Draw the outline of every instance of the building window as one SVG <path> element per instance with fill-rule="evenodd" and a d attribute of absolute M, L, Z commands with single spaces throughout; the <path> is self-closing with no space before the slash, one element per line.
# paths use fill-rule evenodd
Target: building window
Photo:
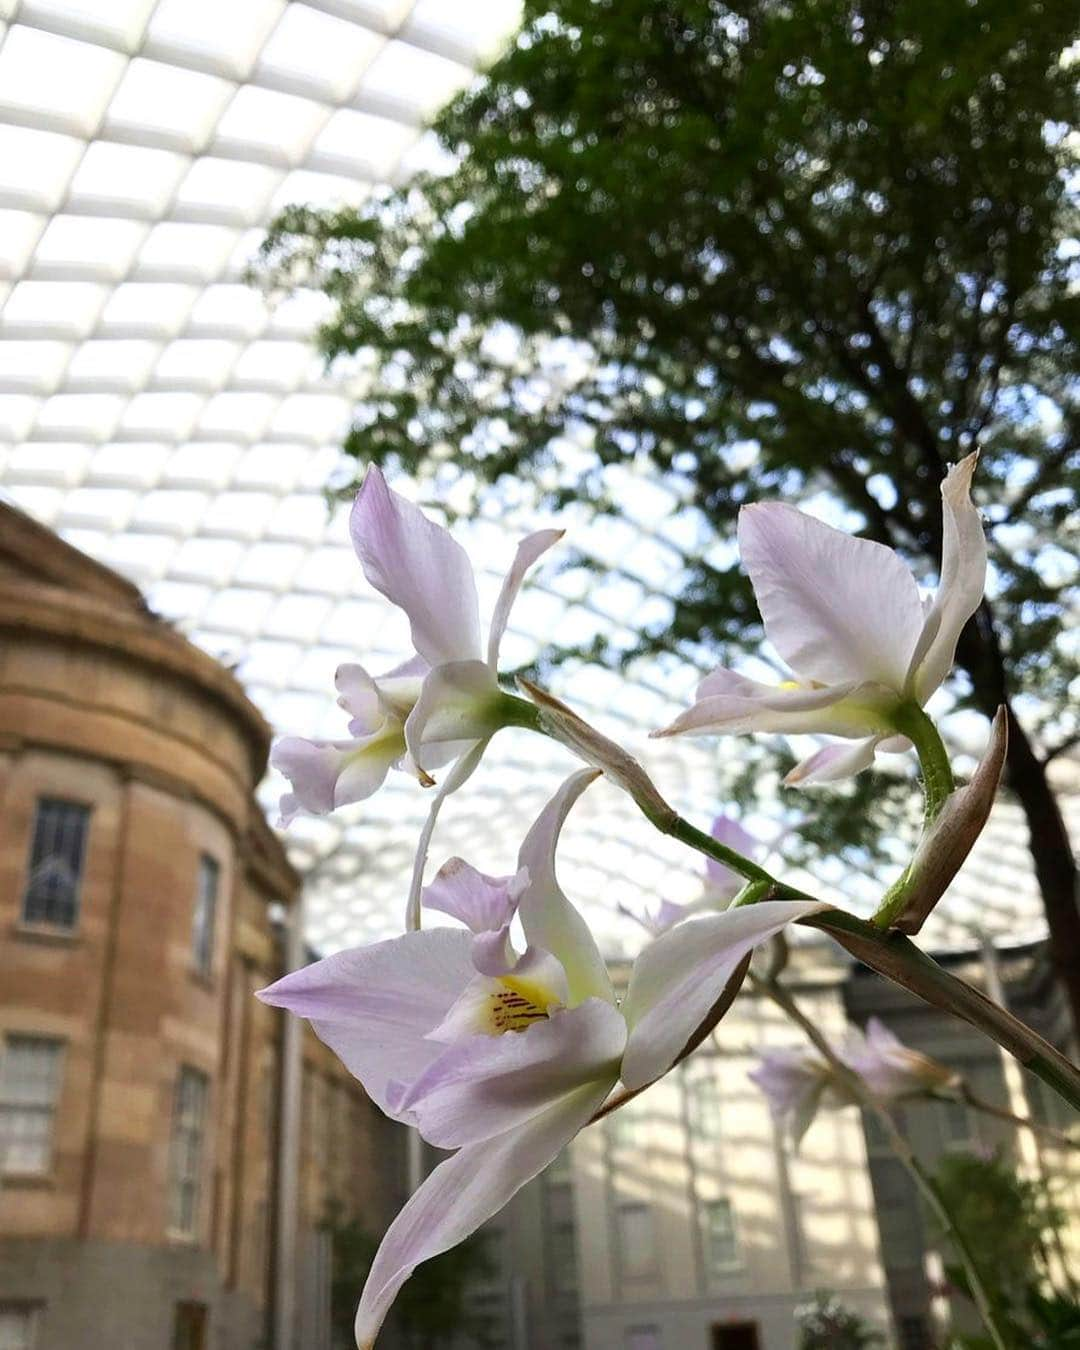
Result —
<path fill-rule="evenodd" d="M 624 1202 L 619 1204 L 617 1212 L 618 1240 L 622 1274 L 628 1278 L 640 1278 L 655 1274 L 657 1259 L 654 1222 L 651 1209 L 647 1204 L 636 1202 Z"/>
<path fill-rule="evenodd" d="M 688 1112 L 690 1129 L 694 1138 L 707 1142 L 718 1142 L 721 1131 L 720 1127 L 721 1105 L 718 1081 L 712 1076 L 695 1079 L 691 1081 L 688 1088 Z"/>
<path fill-rule="evenodd" d="M 899 1319 L 898 1327 L 899 1341 L 899 1350 L 930 1350 L 931 1344 L 925 1319 L 921 1316 L 904 1316 Z"/>
<path fill-rule="evenodd" d="M 731 1270 L 739 1264 L 739 1253 L 732 1206 L 727 1197 L 706 1202 L 704 1209 L 707 1255 L 707 1259 L 710 1271 L 715 1274 Z"/>
<path fill-rule="evenodd" d="M 207 1306 L 201 1303 L 186 1301 L 175 1304 L 171 1350 L 205 1350 L 207 1342 Z"/>
<path fill-rule="evenodd" d="M 86 839 L 90 812 L 88 807 L 79 803 L 42 797 L 37 804 L 22 915 L 23 921 L 30 924 L 42 924 L 72 930 L 77 924 Z"/>
<path fill-rule="evenodd" d="M 643 1147 L 645 1140 L 645 1121 L 640 1107 L 632 1104 L 613 1112 L 609 1118 L 609 1136 L 612 1148 L 619 1150 L 631 1150 Z"/>
<path fill-rule="evenodd" d="M 0 1350 L 37 1350 L 39 1343 L 38 1335 L 41 1309 L 40 1305 L 21 1303 L 0 1303 Z"/>
<path fill-rule="evenodd" d="M 214 936 L 220 868 L 213 858 L 204 854 L 199 859 L 196 894 L 192 932 L 192 953 L 196 972 L 205 976 L 210 974 L 213 956 Z"/>
<path fill-rule="evenodd" d="M 63 1042 L 53 1038 L 10 1034 L 5 1039 L 0 1067 L 0 1172 L 10 1175 L 41 1175 L 47 1173 L 51 1165 L 54 1121 L 60 1086 Z"/>
<path fill-rule="evenodd" d="M 627 1328 L 624 1339 L 625 1350 L 662 1350 L 662 1343 L 660 1329 L 654 1325 L 644 1325 Z"/>
<path fill-rule="evenodd" d="M 183 1066 L 178 1077 L 174 1102 L 170 1159 L 169 1228 L 175 1235 L 195 1237 L 197 1230 L 200 1189 L 202 1153 L 205 1128 L 209 1081 L 206 1075 L 195 1069 Z"/>
<path fill-rule="evenodd" d="M 941 1101 L 938 1107 L 943 1138 L 946 1145 L 953 1147 L 967 1147 L 977 1142 L 977 1135 L 972 1114 L 966 1104 L 960 1101 Z"/>
<path fill-rule="evenodd" d="M 573 1220 L 563 1219 L 552 1224 L 549 1234 L 549 1248 L 553 1289 L 557 1293 L 564 1294 L 576 1292 L 578 1285 L 578 1278 L 576 1248 L 576 1229 Z"/>
<path fill-rule="evenodd" d="M 757 1324 L 752 1322 L 741 1322 L 737 1323 L 714 1324 L 712 1328 L 712 1350 L 760 1350 L 760 1341 Z"/>

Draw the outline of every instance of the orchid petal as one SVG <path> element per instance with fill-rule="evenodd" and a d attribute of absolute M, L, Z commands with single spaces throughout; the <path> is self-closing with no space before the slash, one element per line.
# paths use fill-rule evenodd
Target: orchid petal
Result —
<path fill-rule="evenodd" d="M 782 1048 L 764 1053 L 757 1067 L 748 1076 L 765 1095 L 774 1121 L 789 1131 L 793 1144 L 797 1147 L 811 1124 L 826 1093 L 831 1092 L 833 1073 L 829 1065 L 814 1051 L 808 1049 Z"/>
<path fill-rule="evenodd" d="M 359 737 L 373 733 L 387 720 L 404 722 L 420 695 L 424 678 L 429 669 L 427 662 L 415 656 L 410 661 L 375 679 L 360 665 L 348 662 L 339 667 L 335 676 L 335 684 L 338 690 L 338 703 L 353 716 L 349 726 L 350 734 Z"/>
<path fill-rule="evenodd" d="M 449 662 L 432 670 L 423 683 L 419 696 L 405 723 L 405 738 L 409 753 L 418 764 L 424 765 L 431 759 L 428 747 L 442 743 L 466 742 L 490 736 L 499 727 L 498 708 L 502 695 L 494 675 L 487 665 L 478 661 Z"/>
<path fill-rule="evenodd" d="M 943 542 L 940 581 L 918 648 L 914 654 L 911 678 L 917 698 L 923 703 L 943 682 L 954 662 L 956 645 L 963 627 L 981 603 L 985 589 L 987 550 L 982 521 L 969 492 L 978 457 L 975 451 L 950 470 L 941 486 L 943 506 Z"/>
<path fill-rule="evenodd" d="M 692 911 L 689 906 L 677 904 L 663 899 L 654 912 L 634 910 L 621 902 L 616 902 L 616 908 L 619 913 L 635 921 L 654 937 L 658 935 L 690 915 Z"/>
<path fill-rule="evenodd" d="M 871 766 L 881 738 L 874 736 L 859 741 L 826 745 L 796 765 L 783 779 L 786 786 L 801 786 L 838 781 L 856 774 Z"/>
<path fill-rule="evenodd" d="M 800 679 L 832 684 L 844 682 L 879 682 L 901 691 L 924 624 L 919 591 L 911 572 L 893 550 L 874 541 L 853 537 L 780 502 L 744 506 L 739 514 L 738 535 L 743 563 L 750 577 L 769 641 Z"/>
<path fill-rule="evenodd" d="M 893 692 L 878 684 L 844 684 L 821 689 L 800 687 L 792 689 L 755 681 L 721 667 L 699 685 L 696 701 L 666 728 L 652 733 L 653 737 L 686 734 L 764 732 L 832 734 L 855 738 L 890 730 L 889 714 L 897 699 Z"/>
<path fill-rule="evenodd" d="M 956 1077 L 954 1071 L 916 1050 L 905 1045 L 875 1017 L 868 1021 L 865 1036 L 854 1029 L 849 1035 L 843 1054 L 844 1062 L 863 1079 L 870 1091 L 881 1100 L 888 1101 L 921 1094 L 954 1081 Z"/>
<path fill-rule="evenodd" d="M 519 899 L 518 911 L 529 945 L 551 952 L 562 964 L 568 979 L 571 1006 L 594 996 L 614 1004 L 615 998 L 607 968 L 587 924 L 559 887 L 554 868 L 556 846 L 562 826 L 570 809 L 584 790 L 599 776 L 599 770 L 587 769 L 576 773 L 566 780 L 532 826 L 518 854 L 518 866 L 528 870 L 529 882 Z"/>
<path fill-rule="evenodd" d="M 529 569 L 543 554 L 563 537 L 566 531 L 548 529 L 532 533 L 519 543 L 511 566 L 504 579 L 494 610 L 489 631 L 487 654 L 487 663 L 493 672 L 497 670 L 499 649 L 513 604 Z"/>
<path fill-rule="evenodd" d="M 469 982 L 440 1024 L 429 1032 L 429 1039 L 449 1044 L 477 1034 L 489 1038 L 503 1034 L 515 1034 L 528 1029 L 529 1023 L 566 1006 L 568 999 L 566 975 L 560 963 L 549 953 L 531 947 L 521 958 L 508 947 L 509 959 L 492 943 L 492 970 L 476 963 L 479 938 L 474 938 L 472 946 L 473 965 L 480 973 Z M 522 1001 L 508 1005 L 506 1000 L 515 998 Z M 494 939 L 496 934 L 484 934 L 483 939 Z M 515 1011 L 521 1020 L 514 1021 Z"/>
<path fill-rule="evenodd" d="M 288 792 L 282 794 L 279 800 L 278 808 L 279 814 L 277 824 L 280 829 L 286 829 L 304 809 L 294 793 Z"/>
<path fill-rule="evenodd" d="M 418 1264 L 460 1243 L 502 1208 L 520 1188 L 546 1167 L 589 1120 L 613 1086 L 613 1078 L 577 1089 L 520 1128 L 463 1149 L 439 1165 L 413 1195 L 387 1231 L 370 1270 L 356 1315 L 355 1332 L 359 1350 L 373 1350 L 375 1338 L 398 1292 Z"/>
<path fill-rule="evenodd" d="M 744 856 L 752 859 L 758 851 L 758 841 L 737 821 L 721 814 L 714 820 L 710 833 L 720 843 Z M 742 889 L 745 879 L 724 863 L 712 858 L 706 858 L 706 880 L 708 888 L 721 896 L 732 896 Z"/>
<path fill-rule="evenodd" d="M 394 1080 L 416 1078 L 443 1050 L 427 1036 L 444 1018 L 474 975 L 470 954 L 471 938 L 462 930 L 443 928 L 403 936 L 366 947 L 344 951 L 297 970 L 257 993 L 260 999 L 271 1006 L 282 1007 L 310 1020 L 318 1036 L 337 1054 L 380 1108 L 397 1119 L 403 1118 L 390 1109 L 388 1085 Z"/>
<path fill-rule="evenodd" d="M 573 1009 L 559 1009 L 522 1032 L 497 1035 L 471 1035 L 453 1042 L 410 1087 L 400 1102 L 400 1109 L 413 1111 L 422 1137 L 434 1146 L 448 1148 L 472 1144 L 522 1125 L 576 1087 L 604 1078 L 611 1084 L 617 1077 L 619 1061 L 626 1042 L 626 1024 L 617 1010 L 604 1000 L 590 999 Z"/>
<path fill-rule="evenodd" d="M 401 753 L 403 741 L 400 729 L 390 726 L 358 741 L 316 741 L 295 737 L 280 738 L 272 747 L 270 764 L 289 779 L 295 801 L 303 809 L 317 815 L 326 814 L 338 807 L 367 798 L 381 786 L 391 766 Z"/>
<path fill-rule="evenodd" d="M 423 905 L 457 918 L 475 934 L 504 928 L 512 920 L 517 907 L 517 901 L 528 880 L 527 873 L 520 871 L 513 877 L 492 877 L 482 873 L 460 858 L 454 857 L 443 865 L 423 892 Z"/>
<path fill-rule="evenodd" d="M 481 647 L 478 601 L 473 569 L 464 550 L 443 527 L 428 519 L 419 508 L 389 488 L 379 467 L 370 465 L 351 511 L 350 530 L 353 544 L 369 583 L 409 616 L 414 649 L 433 666 L 449 661 L 464 661 L 480 657 Z"/>
<path fill-rule="evenodd" d="M 821 902 L 762 901 L 755 904 L 688 921 L 668 931 L 644 949 L 634 964 L 622 1009 L 630 1030 L 621 1077 L 626 1087 L 632 1090 L 649 1084 L 668 1070 L 712 1007 L 744 957 L 757 945 L 778 933 L 791 922 L 829 907 Z"/>
<path fill-rule="evenodd" d="M 386 719 L 386 711 L 380 699 L 376 682 L 361 665 L 353 663 L 345 663 L 338 667 L 335 677 L 339 705 L 351 715 L 350 734 L 358 738 L 375 732 Z"/>
<path fill-rule="evenodd" d="M 422 829 L 418 840 L 406 908 L 405 925 L 408 931 L 419 930 L 421 918 L 421 894 L 428 851 L 439 813 L 445 800 L 465 783 L 479 764 L 487 745 L 487 739 L 477 742 L 454 763 L 433 798 L 427 819 Z"/>

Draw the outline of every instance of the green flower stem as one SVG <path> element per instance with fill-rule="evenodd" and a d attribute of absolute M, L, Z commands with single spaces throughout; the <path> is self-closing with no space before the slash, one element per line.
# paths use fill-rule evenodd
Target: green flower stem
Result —
<path fill-rule="evenodd" d="M 1061 1096 L 1074 1109 L 1080 1112 L 1080 1070 L 1046 1041 L 1003 1008 L 946 971 L 899 932 L 886 930 L 840 909 L 828 908 L 799 922 L 823 930 L 865 965 L 932 1005 L 962 1018 L 992 1039 Z M 765 869 L 729 849 L 681 817 L 662 797 L 643 769 L 624 750 L 535 686 L 520 681 L 540 707 L 514 699 L 523 709 L 516 724 L 532 728 L 567 746 L 588 763 L 596 765 L 629 794 L 644 816 L 661 832 L 730 867 L 749 881 L 767 883 L 752 899 L 815 900 L 819 899 L 777 880 Z M 943 750 L 937 740 L 948 783 L 952 781 Z M 918 716 L 938 740 L 936 731 L 920 709 Z"/>
<path fill-rule="evenodd" d="M 901 933 L 880 928 L 841 909 L 830 908 L 798 922 L 825 931 L 854 956 L 887 979 L 909 990 L 927 1003 L 958 1016 L 988 1036 L 1042 1080 L 1075 1109 L 1080 1112 L 1080 1070 L 1036 1032 L 981 993 L 944 969 Z M 717 853 L 716 840 L 693 827 L 672 811 L 673 820 L 665 820 L 656 827 L 709 856 L 728 861 Z M 757 879 L 771 884 L 753 899 L 815 900 L 814 896 L 784 884 L 759 868 Z"/>
<path fill-rule="evenodd" d="M 533 703 L 502 690 L 498 695 L 497 714 L 499 724 L 506 727 L 515 726 L 545 734 L 545 730 L 541 721 L 541 710 Z"/>
<path fill-rule="evenodd" d="M 935 725 L 922 708 L 913 701 L 899 705 L 892 719 L 897 731 L 912 741 L 919 759 L 924 784 L 926 825 L 932 824 L 947 799 L 955 789 L 949 757 Z"/>
<path fill-rule="evenodd" d="M 1008 1350 L 1008 1344 L 997 1324 L 992 1302 L 983 1282 L 965 1235 L 955 1222 L 942 1192 L 933 1177 L 928 1173 L 896 1126 L 889 1111 L 869 1090 L 861 1077 L 840 1060 L 827 1039 L 812 1020 L 805 1015 L 787 989 L 777 981 L 766 981 L 751 975 L 751 983 L 774 1001 L 796 1025 L 800 1027 L 859 1105 L 874 1114 L 881 1126 L 893 1152 L 908 1172 L 955 1247 L 966 1273 L 971 1291 L 986 1329 L 996 1350 Z"/>
<path fill-rule="evenodd" d="M 753 904 L 770 896 L 774 885 L 771 881 L 763 880 L 749 881 L 730 902 L 729 909 L 733 909 Z"/>
<path fill-rule="evenodd" d="M 900 705 L 894 716 L 894 726 L 913 743 L 921 766 L 925 799 L 923 832 L 924 836 L 937 818 L 945 802 L 956 788 L 948 755 L 935 725 L 919 705 L 911 702 Z M 875 925 L 886 929 L 892 927 L 904 911 L 912 878 L 912 869 L 910 863 L 884 894 L 872 920 Z"/>
<path fill-rule="evenodd" d="M 656 820 L 651 821 L 657 828 L 734 871 L 751 882 L 764 883 L 768 889 L 780 887 L 781 883 L 766 870 L 672 812 L 673 821 L 661 823 Z M 765 891 L 753 896 L 753 900 L 765 899 Z M 738 903 L 751 903 L 750 897 Z"/>
<path fill-rule="evenodd" d="M 860 961 L 890 981 L 904 987 L 930 1005 L 959 1017 L 985 1034 L 1049 1086 L 1075 1110 L 1080 1111 L 1080 1070 L 1043 1038 L 1002 1007 L 943 968 L 905 936 L 894 930 L 887 932 L 840 909 L 829 909 L 799 921 L 806 926 L 817 928 L 829 934 Z"/>

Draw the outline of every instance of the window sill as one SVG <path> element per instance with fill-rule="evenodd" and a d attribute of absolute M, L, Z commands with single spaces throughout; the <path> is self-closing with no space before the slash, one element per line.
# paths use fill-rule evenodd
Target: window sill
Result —
<path fill-rule="evenodd" d="M 34 1173 L 2 1172 L 0 1176 L 0 1185 L 3 1189 L 44 1190 L 53 1189 L 56 1184 L 55 1179 L 51 1173 Z"/>
<path fill-rule="evenodd" d="M 81 944 L 83 940 L 82 934 L 76 929 L 66 929 L 62 927 L 16 921 L 11 930 L 16 939 L 41 943 L 46 945 L 73 946 Z"/>
<path fill-rule="evenodd" d="M 170 1243 L 178 1247 L 195 1248 L 199 1246 L 199 1240 L 197 1234 L 181 1232 L 177 1230 L 166 1229 L 166 1240 Z"/>

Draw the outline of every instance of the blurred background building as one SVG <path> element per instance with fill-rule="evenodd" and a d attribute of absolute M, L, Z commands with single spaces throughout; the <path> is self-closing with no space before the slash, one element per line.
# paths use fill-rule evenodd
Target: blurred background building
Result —
<path fill-rule="evenodd" d="M 230 674 L 149 613 L 136 589 L 11 508 L 0 506 L 0 775 L 4 804 L 0 859 L 0 1342 L 6 1349 L 39 1346 L 195 1347 L 270 1344 L 275 1320 L 294 1319 L 303 1345 L 327 1336 L 329 1268 L 320 1229 L 330 1203 L 379 1232 L 402 1197 L 397 1135 L 338 1062 L 309 1032 L 291 1029 L 252 995 L 284 971 L 300 882 L 252 796 L 266 763 L 270 729 Z"/>

